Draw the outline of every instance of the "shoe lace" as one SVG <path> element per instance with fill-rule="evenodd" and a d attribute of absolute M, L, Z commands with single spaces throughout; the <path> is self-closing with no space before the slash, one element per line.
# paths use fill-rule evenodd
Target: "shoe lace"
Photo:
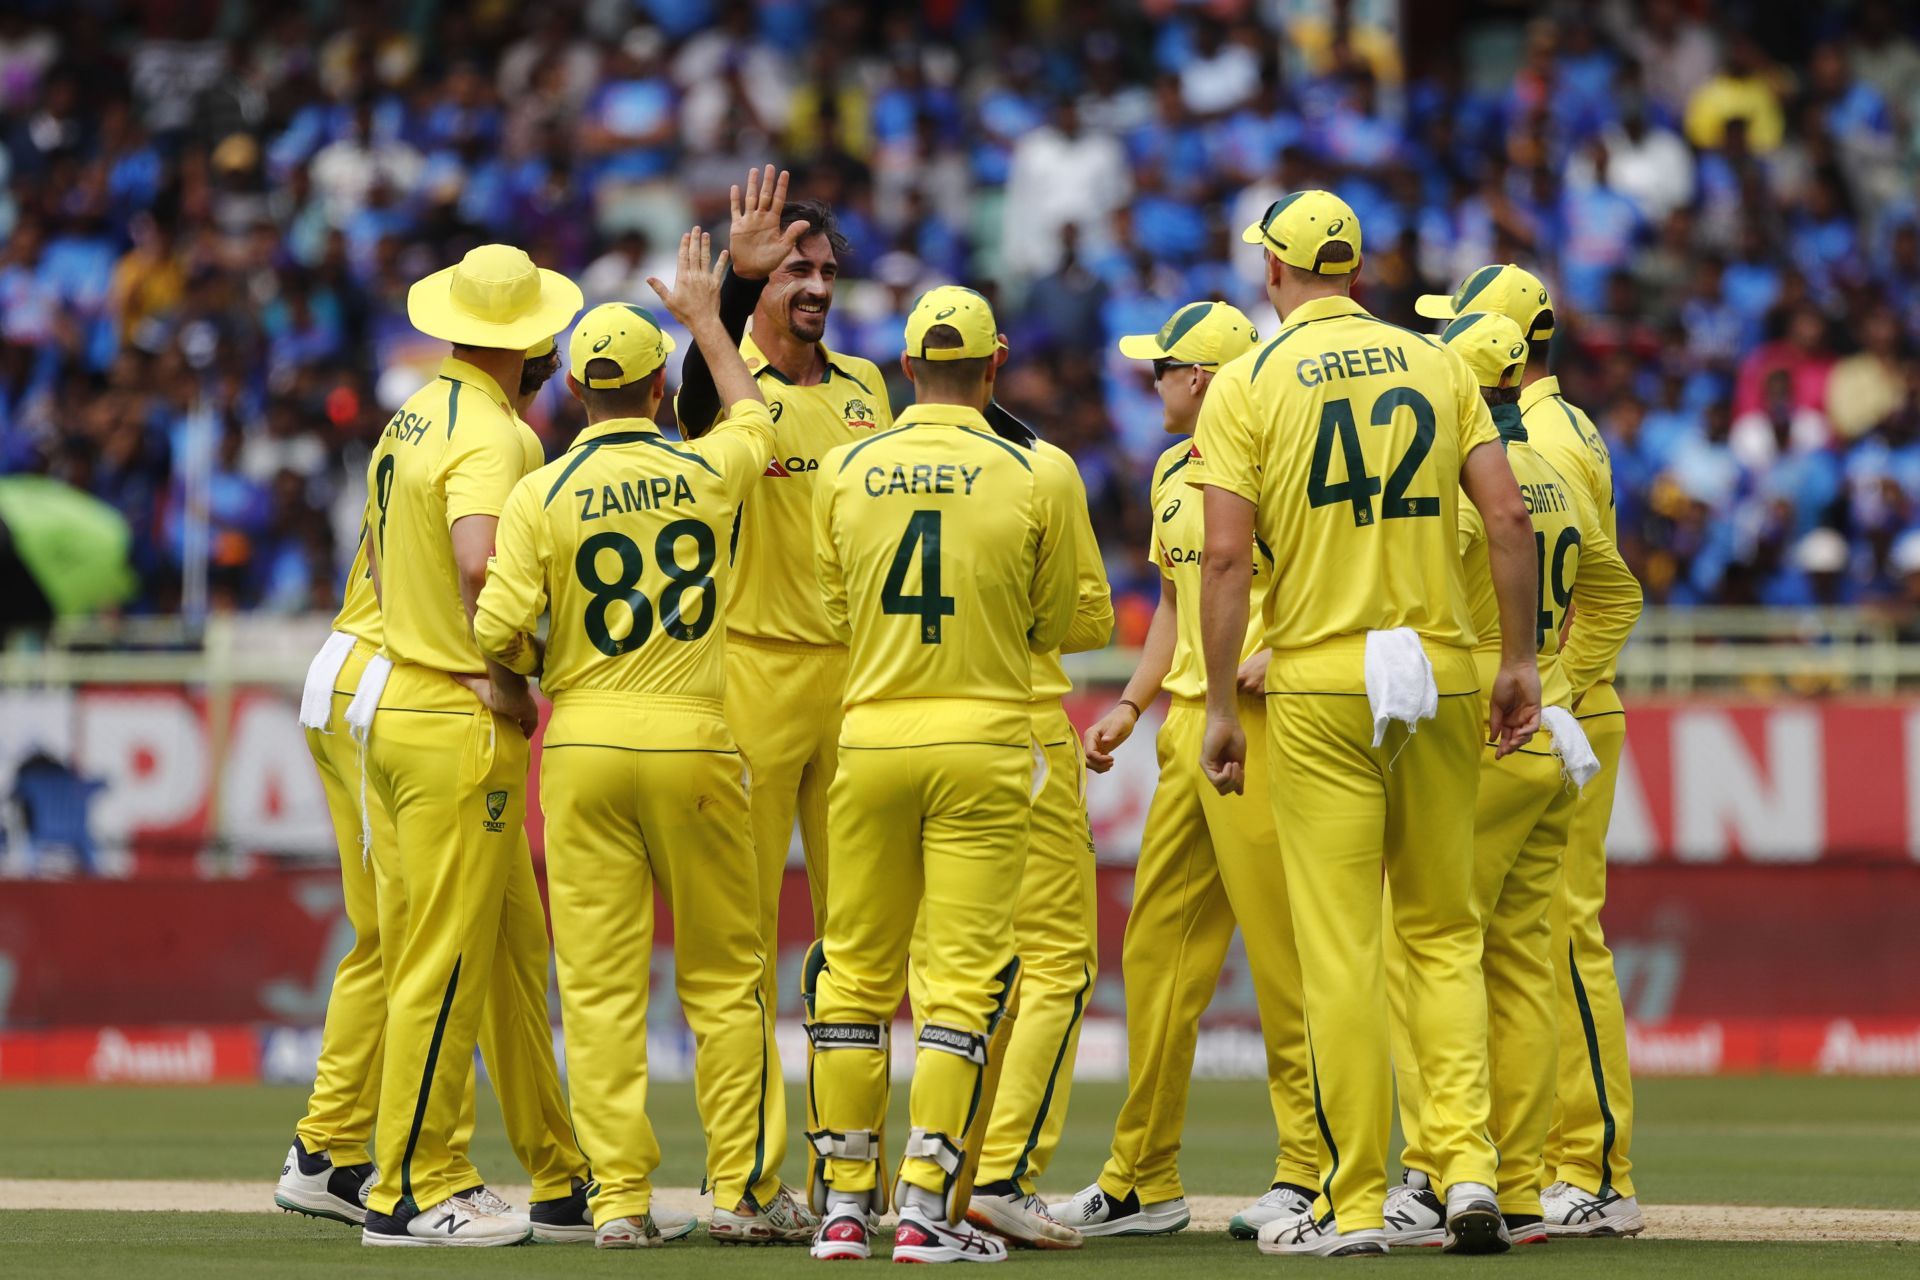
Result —
<path fill-rule="evenodd" d="M 1022 1207 L 1029 1213 L 1050 1223 L 1059 1225 L 1058 1220 L 1050 1212 L 1038 1193 L 1028 1195 L 1022 1203 Z"/>
<path fill-rule="evenodd" d="M 1283 1209 L 1295 1207 L 1304 1207 L 1306 1199 L 1297 1192 L 1285 1188 L 1273 1187 L 1259 1197 L 1255 1203 L 1256 1207 L 1275 1209 Z"/>
<path fill-rule="evenodd" d="M 496 1216 L 512 1213 L 512 1205 L 487 1187 L 482 1186 L 469 1193 L 464 1198 L 479 1211 Z"/>

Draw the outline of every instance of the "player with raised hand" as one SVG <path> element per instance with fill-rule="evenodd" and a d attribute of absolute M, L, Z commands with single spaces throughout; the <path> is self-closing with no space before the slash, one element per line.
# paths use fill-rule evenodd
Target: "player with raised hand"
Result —
<path fill-rule="evenodd" d="M 1354 211 L 1330 192 L 1302 190 L 1276 202 L 1242 237 L 1266 248 L 1266 286 L 1282 325 L 1276 337 L 1217 374 L 1198 420 L 1187 483 L 1205 491 L 1201 602 L 1208 713 L 1200 766 L 1223 793 L 1243 789 L 1247 755 L 1235 681 L 1246 638 L 1254 536 L 1273 551 L 1274 577 L 1266 602 L 1269 786 L 1302 966 L 1310 1064 L 1324 1149 L 1320 1199 L 1305 1213 L 1260 1228 L 1263 1251 L 1340 1256 L 1385 1252 L 1383 1205 L 1392 1108 L 1380 901 L 1382 867 L 1393 892 L 1392 926 L 1410 944 L 1412 1046 L 1427 1088 L 1429 1145 L 1447 1201 L 1446 1247 L 1464 1253 L 1505 1250 L 1509 1242 L 1492 1186 L 1499 1158 L 1487 1136 L 1487 1007 L 1479 970 L 1481 937 L 1470 899 L 1478 744 L 1484 726 L 1504 756 L 1529 741 L 1539 718 L 1539 679 L 1532 645 L 1537 583 L 1532 528 L 1490 415 L 1464 362 L 1433 340 L 1375 319 L 1350 298 L 1362 241 Z M 1462 489 L 1484 517 L 1505 648 L 1490 693 L 1483 690 L 1471 650 L 1475 637 L 1454 529 Z"/>
<path fill-rule="evenodd" d="M 1475 313 L 1458 316 L 1444 330 L 1441 340 L 1464 358 L 1482 389 L 1531 516 L 1541 568 L 1535 631 L 1543 684 L 1543 733 L 1503 760 L 1483 748 L 1475 822 L 1474 907 L 1484 929 L 1483 969 L 1489 1010 L 1491 1105 L 1489 1133 L 1500 1153 L 1498 1200 L 1515 1243 L 1545 1242 L 1541 1200 L 1545 1146 L 1552 1115 L 1557 1047 L 1550 909 L 1558 888 L 1561 859 L 1580 789 L 1594 784 L 1601 766 L 1569 708 L 1617 658 L 1641 609 L 1641 591 L 1582 487 L 1571 483 L 1530 446 L 1517 402 L 1529 348 L 1518 325 L 1502 313 Z M 1423 1118 L 1424 1087 L 1405 1033 L 1415 996 L 1406 980 L 1406 954 L 1388 932 L 1388 980 L 1407 1176 L 1388 1196 L 1385 1213 L 1392 1243 L 1439 1245 L 1444 1240 L 1444 1207 L 1432 1189 Z M 1488 563 L 1485 525 L 1476 509 L 1460 507 L 1459 537 L 1478 642 L 1473 650 L 1484 682 L 1491 682 L 1502 648 L 1500 620 Z M 1574 609 L 1583 621 L 1563 650 L 1561 629 Z"/>
<path fill-rule="evenodd" d="M 538 668 L 556 709 L 546 735 L 542 791 L 574 1124 L 595 1159 L 592 1210 L 597 1245 L 614 1249 L 658 1245 L 649 1178 L 660 1157 L 647 1117 L 645 1029 L 656 883 L 674 912 L 677 992 L 696 1039 L 697 1099 L 708 1139 L 707 1178 L 717 1206 L 709 1230 L 720 1242 L 805 1242 L 816 1223 L 782 1188 L 768 1135 L 785 1133 L 784 1095 L 770 1012 L 760 1000 L 759 913 L 742 762 L 723 715 L 725 618 L 729 571 L 722 551 L 737 507 L 758 480 L 775 431 L 757 387 L 717 318 L 725 254 L 714 264 L 709 237 L 697 228 L 682 239 L 675 283 L 649 282 L 703 348 L 729 411 L 720 426 L 695 443 L 671 444 L 654 425 L 672 342 L 644 308 L 610 302 L 583 316 L 571 339 L 569 386 L 586 408 L 589 423 L 566 455 L 518 484 L 503 514 L 496 561 L 476 614 L 475 633 L 488 657 L 522 674 Z M 544 656 L 533 634 L 543 611 L 552 617 Z"/>
<path fill-rule="evenodd" d="M 870 1251 L 868 1215 L 886 1207 L 880 1130 L 886 1107 L 889 1025 L 903 995 L 915 919 L 925 902 L 925 943 L 916 959 L 924 981 L 893 1258 L 918 1262 L 998 1261 L 1006 1255 L 1000 1239 L 965 1226 L 966 1194 L 990 1113 L 990 1047 L 1020 979 L 1013 934 L 1014 907 L 1027 854 L 1033 773 L 1032 656 L 1061 646 L 1077 606 L 1073 479 L 1052 455 L 1000 440 L 985 422 L 1001 347 L 991 311 L 980 294 L 948 286 L 923 294 L 907 320 L 904 366 L 918 397 L 897 428 L 829 453 L 815 497 L 815 560 L 826 616 L 849 644 L 850 673 L 830 815 L 833 864 L 820 969 L 812 986 L 810 1091 L 819 1120 L 807 1138 L 820 1159 L 811 1192 L 825 1217 L 812 1249 L 819 1259 L 865 1258 Z"/>
<path fill-rule="evenodd" d="M 1626 715 L 1614 686 L 1615 664 L 1610 661 L 1572 708 L 1601 764 L 1599 776 L 1581 792 L 1573 815 L 1552 916 L 1558 1004 L 1559 1048 L 1556 1114 L 1547 1149 L 1549 1184 L 1542 1200 L 1550 1236 L 1627 1237 L 1645 1229 L 1631 1174 L 1634 1104 L 1623 1001 L 1600 917 L 1606 890 L 1605 846 L 1626 732 Z M 1616 509 L 1610 456 L 1605 441 L 1586 413 L 1567 399 L 1542 357 L 1530 363 L 1518 402 L 1530 447 L 1587 496 L 1609 538 L 1615 537 Z M 1471 311 L 1500 313 L 1515 321 L 1536 350 L 1556 334 L 1551 294 L 1537 276 L 1514 264 L 1487 264 L 1468 274 L 1454 295 L 1423 295 L 1415 304 L 1420 315 L 1449 320 Z"/>
<path fill-rule="evenodd" d="M 1194 424 L 1217 371 L 1256 345 L 1255 328 L 1244 314 L 1225 303 L 1195 302 L 1176 310 L 1158 333 L 1121 338 L 1122 354 L 1151 362 L 1168 432 L 1179 437 L 1156 461 L 1150 501 L 1155 521 L 1150 557 L 1159 569 L 1162 590 L 1138 665 L 1117 704 L 1084 735 L 1087 766 L 1101 773 L 1164 688 L 1173 701 L 1158 738 L 1159 778 L 1144 827 L 1123 951 L 1128 1040 L 1128 1094 L 1117 1119 L 1110 1156 L 1098 1179 L 1072 1199 L 1049 1206 L 1054 1216 L 1089 1235 L 1145 1235 L 1180 1230 L 1190 1218 L 1177 1168 L 1199 1020 L 1215 991 L 1237 920 L 1245 941 L 1267 1049 L 1268 1083 L 1280 1144 L 1269 1190 L 1233 1220 L 1232 1233 L 1249 1238 L 1268 1221 L 1305 1210 L 1317 1184 L 1316 1144 L 1292 917 L 1272 878 L 1279 853 L 1265 787 L 1263 608 L 1273 564 L 1256 540 L 1250 548 L 1254 579 L 1239 682 L 1249 731 L 1248 796 L 1219 794 L 1199 772 L 1198 758 L 1205 713 L 1199 603 L 1203 541 L 1202 505 L 1183 483 Z"/>

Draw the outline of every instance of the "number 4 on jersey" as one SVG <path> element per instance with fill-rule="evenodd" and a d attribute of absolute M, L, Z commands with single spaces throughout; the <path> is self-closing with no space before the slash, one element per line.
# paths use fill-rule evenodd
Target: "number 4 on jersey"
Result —
<path fill-rule="evenodd" d="M 942 593 L 941 552 L 941 511 L 924 509 L 915 511 L 909 519 L 901 541 L 891 562 L 881 593 L 881 607 L 884 614 L 918 616 L 921 624 L 921 644 L 937 644 L 942 642 L 943 619 L 955 614 L 955 599 Z M 914 559 L 917 545 L 920 570 L 920 592 L 910 596 L 906 590 L 909 571 Z"/>

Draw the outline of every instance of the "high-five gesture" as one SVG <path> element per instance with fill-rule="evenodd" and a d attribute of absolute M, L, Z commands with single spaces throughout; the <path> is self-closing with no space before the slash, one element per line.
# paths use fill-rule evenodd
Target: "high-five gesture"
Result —
<path fill-rule="evenodd" d="M 748 171 L 744 196 L 739 185 L 730 188 L 731 220 L 729 244 L 735 273 L 743 279 L 766 279 L 776 270 L 810 229 L 807 223 L 797 222 L 783 230 L 780 221 L 788 193 L 789 173 L 769 164 L 762 170 Z"/>
<path fill-rule="evenodd" d="M 660 297 L 669 313 L 686 327 L 706 361 L 723 409 L 746 399 L 764 403 L 764 397 L 720 318 L 720 291 L 729 263 L 729 252 L 724 250 L 714 259 L 710 235 L 697 225 L 682 236 L 677 258 L 676 277 L 671 287 L 650 276 L 647 283 Z"/>

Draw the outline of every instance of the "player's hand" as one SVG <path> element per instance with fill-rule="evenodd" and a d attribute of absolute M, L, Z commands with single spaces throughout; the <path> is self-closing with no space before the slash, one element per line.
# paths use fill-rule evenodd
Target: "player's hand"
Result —
<path fill-rule="evenodd" d="M 492 708 L 496 713 L 514 721 L 524 736 L 530 739 L 538 729 L 539 719 L 538 707 L 529 685 L 523 681 L 518 681 L 515 686 L 504 688 L 496 683 L 490 682 L 493 699 Z"/>
<path fill-rule="evenodd" d="M 729 254 L 723 249 L 716 262 L 713 258 L 710 235 L 697 225 L 682 236 L 677 257 L 676 276 L 671 288 L 655 277 L 649 277 L 648 284 L 660 297 L 667 310 L 691 332 L 697 333 L 701 326 L 720 323 L 720 288 L 726 272 Z"/>
<path fill-rule="evenodd" d="M 1088 768 L 1094 773 L 1104 773 L 1110 770 L 1113 764 L 1112 752 L 1129 738 L 1138 721 L 1137 713 L 1129 706 L 1122 704 L 1114 707 L 1088 729 L 1083 738 L 1084 755 Z"/>
<path fill-rule="evenodd" d="M 1528 743 L 1538 729 L 1541 709 L 1541 689 L 1537 664 L 1530 658 L 1523 663 L 1503 664 L 1494 681 L 1490 702 L 1489 739 L 1496 747 L 1496 759 L 1503 758 Z"/>
<path fill-rule="evenodd" d="M 1201 754 L 1201 766 L 1209 782 L 1222 794 L 1240 794 L 1244 792 L 1244 775 L 1246 752 L 1246 742 L 1243 730 L 1237 719 L 1216 719 L 1210 716 L 1206 725 Z"/>
<path fill-rule="evenodd" d="M 1237 673 L 1237 686 L 1242 694 L 1257 696 L 1264 695 L 1267 671 L 1271 656 L 1271 649 L 1261 649 L 1246 659 L 1240 666 Z"/>
<path fill-rule="evenodd" d="M 782 230 L 780 220 L 788 192 L 789 172 L 769 166 L 748 172 L 744 197 L 740 186 L 730 188 L 731 220 L 729 244 L 735 273 L 743 279 L 765 280 L 781 265 L 810 230 L 810 224 L 799 221 Z"/>

